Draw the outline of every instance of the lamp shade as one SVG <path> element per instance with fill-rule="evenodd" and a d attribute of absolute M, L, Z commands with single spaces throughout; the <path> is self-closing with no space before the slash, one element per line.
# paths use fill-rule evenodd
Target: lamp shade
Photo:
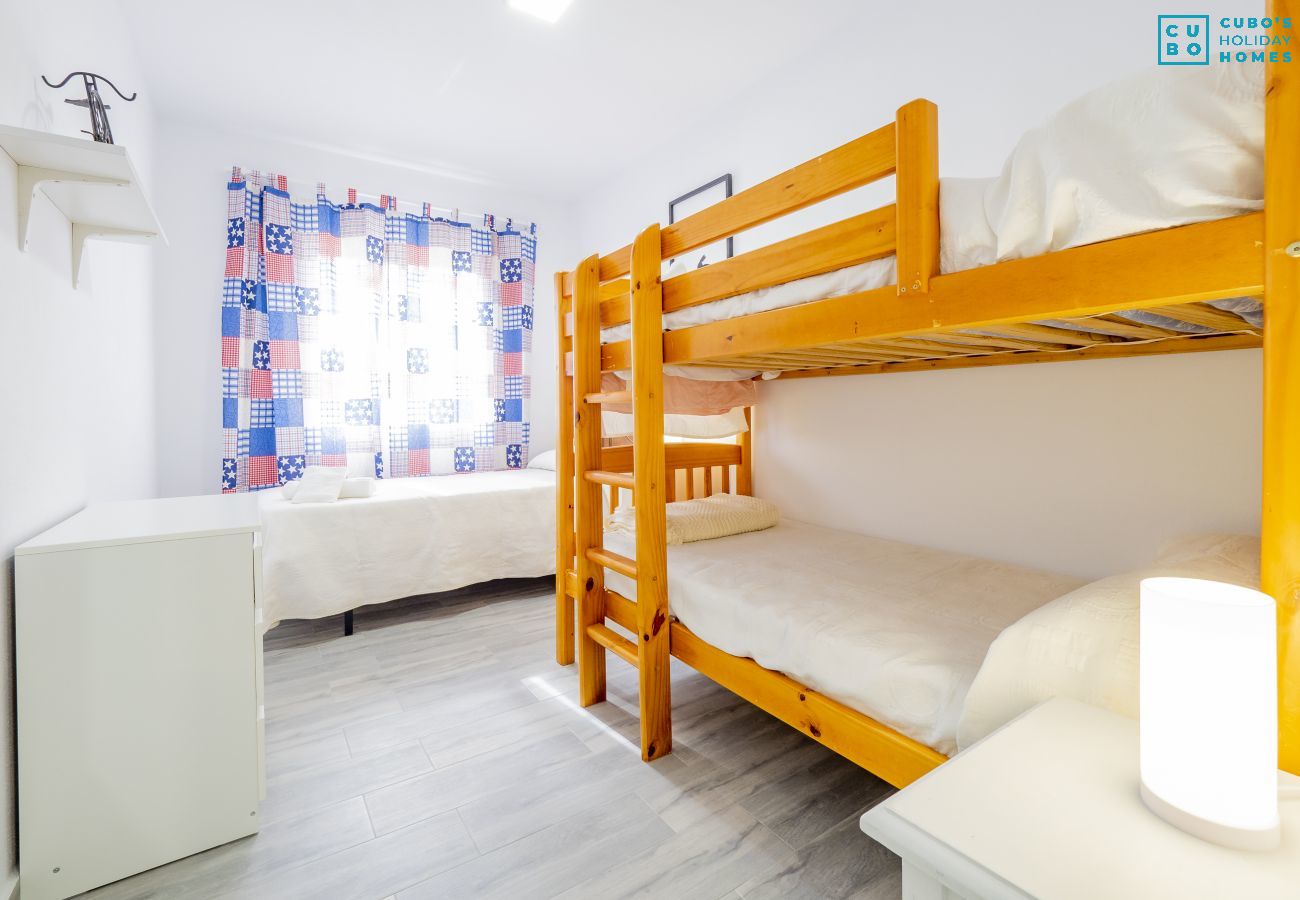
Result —
<path fill-rule="evenodd" d="M 1198 579 L 1163 577 L 1142 580 L 1140 599 L 1140 762 L 1142 799 L 1152 811 L 1186 831 L 1218 844 L 1245 849 L 1270 849 L 1279 843 L 1276 613 L 1274 601 L 1265 594 L 1243 587 Z"/>

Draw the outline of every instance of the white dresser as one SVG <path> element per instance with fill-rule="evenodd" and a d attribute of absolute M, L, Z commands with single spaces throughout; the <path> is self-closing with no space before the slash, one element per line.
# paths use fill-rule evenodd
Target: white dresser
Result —
<path fill-rule="evenodd" d="M 261 628 L 257 620 L 260 538 L 256 497 L 210 496 L 95 504 L 17 548 L 15 617 L 20 865 L 23 900 L 57 900 L 256 832 L 262 794 Z"/>

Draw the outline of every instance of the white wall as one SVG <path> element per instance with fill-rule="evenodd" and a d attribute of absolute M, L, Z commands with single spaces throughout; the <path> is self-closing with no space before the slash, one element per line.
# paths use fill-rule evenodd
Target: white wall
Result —
<path fill-rule="evenodd" d="M 461 209 L 462 219 L 483 211 L 538 224 L 537 298 L 532 373 L 532 444 L 534 454 L 555 445 L 555 358 L 553 272 L 575 256 L 573 216 L 567 204 L 502 185 L 471 182 L 392 161 L 361 158 L 325 148 L 169 121 L 160 132 L 157 207 L 167 229 L 171 245 L 156 258 L 160 301 L 157 310 L 159 380 L 156 411 L 160 422 L 157 449 L 160 492 L 165 496 L 208 493 L 220 490 L 221 439 L 219 337 L 226 212 L 226 185 L 233 165 L 286 175 L 292 184 L 314 189 L 316 181 L 324 181 L 331 196 L 342 197 L 349 186 L 365 193 L 390 193 L 403 200 Z"/>
<path fill-rule="evenodd" d="M 1254 530 L 1259 506 L 1259 356 L 1254 350 L 1174 358 L 1084 362 L 988 369 L 763 383 L 756 455 L 757 486 L 791 517 L 1088 576 L 1141 564 L 1170 534 L 1197 529 Z M 929 97 L 940 107 L 940 172 L 946 177 L 994 175 L 1020 133 L 1084 90 L 1154 64 L 1156 3 L 1100 2 L 1078 16 L 1026 0 L 995 4 L 880 4 L 870 32 L 846 32 L 720 110 L 695 97 L 672 102 L 661 114 L 700 119 L 690 136 L 632 164 L 616 180 L 591 191 L 578 208 L 583 252 L 621 247 L 646 223 L 666 219 L 667 200 L 728 170 L 742 189 L 892 120 L 896 107 L 916 96 Z M 739 237 L 737 251 L 874 206 L 892 198 L 892 180 Z"/>
<path fill-rule="evenodd" d="M 0 454 L 0 701 L 0 885 L 15 872 L 14 784 L 12 685 L 12 548 L 94 500 L 146 497 L 155 491 L 152 250 L 134 244 L 93 244 L 88 247 L 81 289 L 72 288 L 69 223 L 45 199 L 38 200 L 33 213 L 31 250 L 18 250 L 15 165 L 0 152 L 0 383 L 4 384 Z M 61 103 L 64 97 L 78 97 L 79 79 L 57 93 L 39 83 L 41 73 L 58 79 L 75 68 L 99 71 L 142 98 L 131 105 L 114 100 L 110 118 L 118 144 L 127 146 L 145 180 L 151 175 L 154 127 L 148 89 L 135 66 L 128 36 L 120 31 L 113 2 L 87 4 L 76 12 L 79 27 L 71 28 L 68 6 L 0 1 L 0 123 L 76 135 L 90 123 L 87 112 Z"/>

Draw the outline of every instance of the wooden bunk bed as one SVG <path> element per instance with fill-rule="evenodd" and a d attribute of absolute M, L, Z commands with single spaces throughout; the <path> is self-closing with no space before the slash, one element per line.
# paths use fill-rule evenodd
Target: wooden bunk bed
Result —
<path fill-rule="evenodd" d="M 664 444 L 662 384 L 664 364 L 742 367 L 800 377 L 924 370 L 1259 347 L 1264 349 L 1264 441 L 1261 586 L 1278 601 L 1281 767 L 1300 773 L 1300 359 L 1292 359 L 1300 333 L 1300 75 L 1279 62 L 1266 70 L 1265 211 L 1157 231 L 940 276 L 936 109 L 922 99 L 901 107 L 894 122 L 668 227 L 649 226 L 628 246 L 556 275 L 560 354 L 557 474 L 557 661 L 579 664 L 581 704 L 604 700 L 606 650 L 639 669 L 641 753 L 649 761 L 671 751 L 670 655 L 895 785 L 902 787 L 944 761 L 944 755 L 778 673 L 710 646 L 668 615 L 664 506 L 684 470 L 687 490 L 752 492 L 749 435 L 736 445 Z M 662 261 L 892 174 L 896 177 L 896 203 L 661 282 Z M 898 284 L 665 333 L 664 313 L 890 255 L 897 255 Z M 632 489 L 635 499 L 636 559 L 620 556 L 602 547 L 605 488 Z M 601 449 L 602 403 L 633 403 L 634 446 Z M 1239 297 L 1262 298 L 1268 321 L 1259 329 L 1208 302 Z M 1190 336 L 1114 316 L 1137 308 L 1212 331 Z M 604 587 L 606 567 L 636 582 L 636 601 Z M 602 394 L 601 373 L 631 369 L 630 390 Z M 630 322 L 632 339 L 601 346 L 599 329 Z M 1274 17 L 1290 16 L 1291 0 L 1272 3 Z M 607 625 L 609 619 L 635 636 L 631 641 Z"/>

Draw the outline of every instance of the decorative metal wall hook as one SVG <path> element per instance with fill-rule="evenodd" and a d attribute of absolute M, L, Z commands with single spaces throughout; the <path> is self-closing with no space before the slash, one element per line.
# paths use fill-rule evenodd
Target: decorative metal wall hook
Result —
<path fill-rule="evenodd" d="M 110 144 L 114 143 L 106 111 L 110 107 L 103 103 L 98 86 L 100 79 L 125 101 L 130 102 L 136 100 L 138 94 L 134 92 L 128 97 L 108 79 L 95 73 L 80 71 L 75 71 L 68 74 L 63 80 L 56 84 L 44 76 L 42 78 L 46 85 L 56 89 L 65 86 L 71 78 L 79 75 L 83 77 L 86 94 L 86 99 L 65 99 L 65 103 L 88 109 L 91 117 L 92 130 L 83 133 L 91 134 L 95 141 Z"/>

